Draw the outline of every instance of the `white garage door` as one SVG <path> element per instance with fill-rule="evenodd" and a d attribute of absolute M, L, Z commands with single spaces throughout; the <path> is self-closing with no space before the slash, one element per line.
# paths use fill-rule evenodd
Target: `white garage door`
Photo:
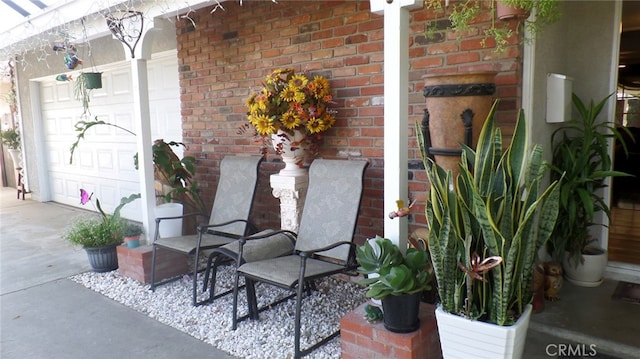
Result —
<path fill-rule="evenodd" d="M 82 208 L 78 191 L 82 188 L 93 194 L 100 202 L 105 211 L 112 212 L 122 198 L 140 192 L 137 172 L 134 167 L 133 157 L 136 152 L 136 136 L 114 127 L 99 125 L 89 130 L 75 151 L 72 164 L 70 161 L 70 148 L 77 135 L 74 124 L 81 119 L 82 104 L 73 97 L 73 82 L 60 82 L 51 79 L 41 82 L 41 93 L 45 138 L 47 173 L 53 201 Z M 177 61 L 175 52 L 148 62 L 148 70 L 152 139 L 162 138 L 166 141 L 180 142 L 182 138 Z M 91 114 L 101 120 L 112 123 L 135 132 L 130 64 L 126 62 L 118 66 L 102 69 L 103 89 L 92 90 L 90 105 Z M 141 220 L 140 200 L 123 207 L 122 215 L 128 219 Z"/>

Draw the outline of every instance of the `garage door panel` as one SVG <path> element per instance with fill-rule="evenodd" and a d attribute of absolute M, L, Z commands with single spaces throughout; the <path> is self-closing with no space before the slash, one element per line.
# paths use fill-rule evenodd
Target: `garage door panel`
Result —
<path fill-rule="evenodd" d="M 110 78 L 111 88 L 111 95 L 131 95 L 131 87 L 130 80 L 131 76 L 130 71 L 122 71 L 118 72 L 116 71 L 109 74 Z"/>
<path fill-rule="evenodd" d="M 56 101 L 54 87 L 53 89 L 53 85 L 49 84 L 51 85 L 45 85 L 41 87 L 41 101 L 45 104 L 51 104 L 55 102 Z"/>

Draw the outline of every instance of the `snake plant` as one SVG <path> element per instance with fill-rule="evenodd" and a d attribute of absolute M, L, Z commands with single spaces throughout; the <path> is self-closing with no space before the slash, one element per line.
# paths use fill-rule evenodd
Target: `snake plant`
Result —
<path fill-rule="evenodd" d="M 419 144 L 430 186 L 425 209 L 429 230 L 428 245 L 443 310 L 471 319 L 509 326 L 518 318 L 532 298 L 532 280 L 537 251 L 549 238 L 557 218 L 559 191 L 557 181 L 543 188 L 544 175 L 547 168 L 543 160 L 541 145 L 534 145 L 529 148 L 527 129 L 523 112 L 519 112 L 513 136 L 507 147 L 503 148 L 501 129 L 494 126 L 495 102 L 484 124 L 475 150 L 463 145 L 458 178 L 453 178 L 452 171 L 443 169 L 427 157 L 421 132 L 417 131 Z"/>

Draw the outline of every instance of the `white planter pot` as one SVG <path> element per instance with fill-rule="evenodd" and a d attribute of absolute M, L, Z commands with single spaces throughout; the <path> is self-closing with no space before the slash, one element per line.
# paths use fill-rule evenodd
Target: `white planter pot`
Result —
<path fill-rule="evenodd" d="M 159 236 L 162 238 L 166 238 L 177 237 L 182 235 L 182 218 L 177 219 L 165 220 L 160 222 L 159 229 Z M 167 217 L 175 217 L 183 215 L 183 205 L 179 203 L 165 203 L 155 207 L 155 214 L 156 218 Z"/>
<path fill-rule="evenodd" d="M 499 358 L 512 359 L 521 358 L 524 350 L 526 336 L 532 309 L 532 305 L 527 305 L 522 315 L 513 326 L 500 326 L 489 323 L 469 320 L 460 316 L 454 315 L 446 312 L 439 307 L 435 310 L 442 351 L 444 359 L 453 359 L 457 358 L 464 359 L 472 358 L 477 359 L 495 359 Z"/>
<path fill-rule="evenodd" d="M 304 163 L 304 148 L 299 143 L 305 138 L 305 134 L 299 130 L 295 130 L 293 136 L 290 135 L 280 130 L 275 134 L 271 135 L 272 144 L 277 153 L 281 155 L 282 159 L 285 164 L 284 168 L 280 170 L 279 175 L 284 176 L 297 176 L 304 175 L 308 172 L 306 169 L 299 166 L 300 163 Z M 294 144 L 294 148 L 292 150 L 292 144 Z"/>
<path fill-rule="evenodd" d="M 600 248 L 596 248 L 596 254 L 583 254 L 584 263 L 579 263 L 576 267 L 574 260 L 566 252 L 563 262 L 563 268 L 566 280 L 573 284 L 584 287 L 596 287 L 603 283 L 603 278 L 607 263 L 607 254 L 606 250 Z"/>

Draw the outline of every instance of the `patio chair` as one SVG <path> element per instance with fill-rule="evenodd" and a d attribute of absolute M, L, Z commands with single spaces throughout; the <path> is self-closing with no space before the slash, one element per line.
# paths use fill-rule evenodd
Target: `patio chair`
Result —
<path fill-rule="evenodd" d="M 301 305 L 304 292 L 309 296 L 315 287 L 314 280 L 340 273 L 355 274 L 357 264 L 355 260 L 355 244 L 353 240 L 363 189 L 363 175 L 368 163 L 364 161 L 330 160 L 316 159 L 309 168 L 309 184 L 293 254 L 280 257 L 237 264 L 234 289 L 232 327 L 235 331 L 238 324 L 237 306 L 239 277 L 244 276 L 247 295 L 252 297 L 248 302 L 248 318 L 258 319 L 257 301 L 255 297 L 255 282 L 262 282 L 292 291 L 296 297 L 295 322 L 295 358 L 301 358 L 338 335 L 338 330 L 307 349 L 301 350 L 300 345 L 301 317 Z M 266 239 L 240 238 L 239 257 L 243 256 L 244 247 L 253 241 L 261 241 Z M 285 300 L 281 300 L 263 307 L 261 311 Z M 274 231 L 272 235 L 281 233 L 289 231 Z"/>
<path fill-rule="evenodd" d="M 195 213 L 174 217 L 166 217 L 156 218 L 156 229 L 152 247 L 151 290 L 172 280 L 168 279 L 159 283 L 155 282 L 157 254 L 159 248 L 189 255 L 195 255 L 193 277 L 194 293 L 197 283 L 198 263 L 201 250 L 215 248 L 230 243 L 239 238 L 256 232 L 255 226 L 248 220 L 253 203 L 258 179 L 258 168 L 264 157 L 254 156 L 247 157 L 235 156 L 226 156 L 220 163 L 220 175 L 215 197 L 208 223 L 206 232 L 202 235 L 198 234 L 167 238 L 159 238 L 159 228 L 161 221 L 192 216 L 201 214 Z M 197 304 L 194 297 L 194 305 Z"/>

